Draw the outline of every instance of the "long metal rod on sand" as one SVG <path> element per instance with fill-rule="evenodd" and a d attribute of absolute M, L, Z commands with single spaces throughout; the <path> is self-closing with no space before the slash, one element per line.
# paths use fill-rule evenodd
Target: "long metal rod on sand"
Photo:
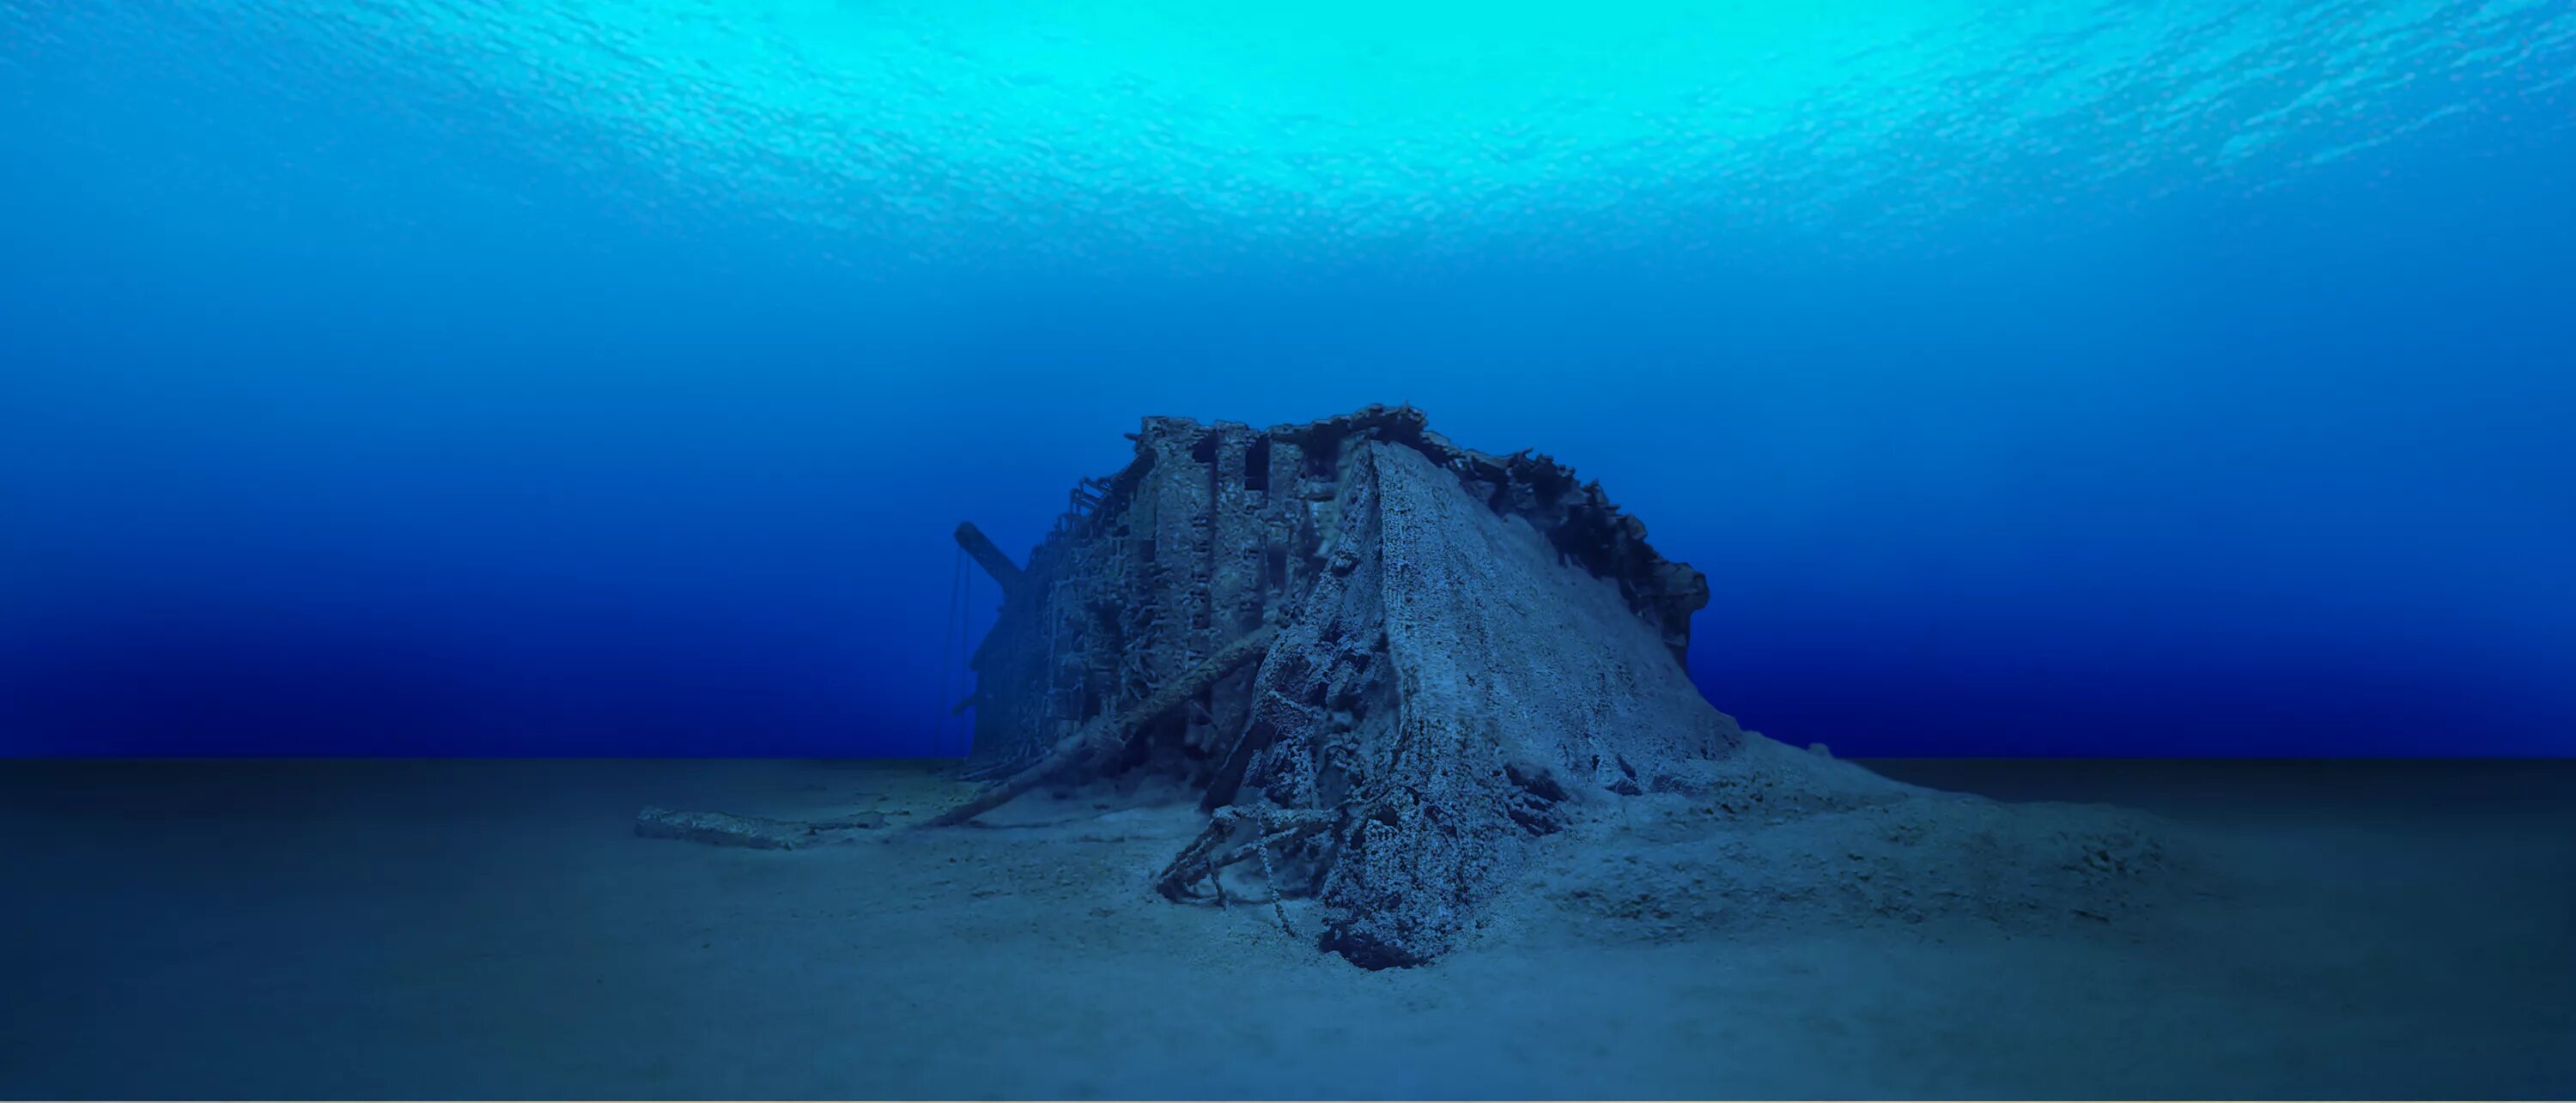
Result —
<path fill-rule="evenodd" d="M 1086 760 L 1101 762 L 1118 752 L 1150 722 L 1236 670 L 1262 658 L 1276 634 L 1276 626 L 1266 624 L 1220 649 L 1216 654 L 1154 692 L 1144 702 L 1108 722 L 1094 721 L 1064 738 L 1044 758 L 966 802 L 916 825 L 918 829 L 961 825 L 1048 781 L 1051 777 Z"/>

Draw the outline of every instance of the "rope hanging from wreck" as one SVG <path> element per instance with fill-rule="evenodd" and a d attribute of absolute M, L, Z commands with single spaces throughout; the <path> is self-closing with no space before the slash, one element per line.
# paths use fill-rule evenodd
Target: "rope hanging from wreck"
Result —
<path fill-rule="evenodd" d="M 952 723 L 954 676 L 958 662 L 958 642 L 964 620 L 966 577 L 966 553 L 962 547 L 957 550 L 952 567 L 952 577 L 940 656 L 940 674 L 931 739 L 931 751 L 934 758 L 943 755 Z"/>
<path fill-rule="evenodd" d="M 958 568 L 959 578 L 956 647 L 952 660 L 957 682 L 946 700 L 944 718 L 953 726 L 955 741 L 954 754 L 962 758 L 970 749 L 971 731 L 962 699 L 971 694 L 971 661 L 974 650 L 973 617 L 977 571 L 969 562 L 961 561 Z"/>

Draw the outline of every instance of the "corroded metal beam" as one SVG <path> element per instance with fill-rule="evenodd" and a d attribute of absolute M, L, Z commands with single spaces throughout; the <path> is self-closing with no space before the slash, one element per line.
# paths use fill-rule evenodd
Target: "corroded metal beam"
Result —
<path fill-rule="evenodd" d="M 971 522 L 962 522 L 955 531 L 954 539 L 977 564 L 997 581 L 1006 593 L 1015 592 L 1021 586 L 1024 576 L 1022 570 Z"/>
<path fill-rule="evenodd" d="M 1261 660 L 1276 637 L 1277 626 L 1265 623 L 1162 687 L 1135 708 L 1115 717 L 1099 717 L 1060 740 L 1046 757 L 964 803 L 916 825 L 920 828 L 946 827 L 964 823 L 1086 762 L 1093 773 L 1117 755 L 1155 719 L 1190 699 L 1230 673 Z"/>

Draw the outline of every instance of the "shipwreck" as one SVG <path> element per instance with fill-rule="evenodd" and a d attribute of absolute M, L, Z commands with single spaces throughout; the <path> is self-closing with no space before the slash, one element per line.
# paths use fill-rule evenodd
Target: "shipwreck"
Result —
<path fill-rule="evenodd" d="M 969 522 L 954 535 L 1003 592 L 997 621 L 974 653 L 972 777 L 993 781 L 981 795 L 922 826 L 956 826 L 1040 785 L 1069 786 L 1130 771 L 1162 771 L 1196 788 L 1210 825 L 1161 875 L 1159 891 L 1176 901 L 1222 899 L 1221 868 L 1258 861 L 1272 899 L 1314 896 L 1326 917 L 1319 944 L 1367 968 L 1419 964 L 1441 955 L 1546 837 L 1628 795 L 1679 790 L 1749 810 L 1850 805 L 1884 797 L 1893 783 L 1747 733 L 1703 697 L 1685 671 L 1692 619 L 1710 600 L 1703 575 L 1656 552 L 1642 523 L 1554 458 L 1529 452 L 1493 455 L 1453 445 L 1412 408 L 1373 406 L 1345 417 L 1269 428 L 1149 417 L 1124 470 L 1079 484 L 1064 515 L 1024 562 L 1013 561 Z"/>

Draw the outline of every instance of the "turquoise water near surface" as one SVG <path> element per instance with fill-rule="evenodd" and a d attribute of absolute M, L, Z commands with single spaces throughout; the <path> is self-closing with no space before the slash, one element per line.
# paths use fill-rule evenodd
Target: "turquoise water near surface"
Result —
<path fill-rule="evenodd" d="M 1318 4 L 195 2 L 103 5 L 0 0 L 0 505 L 12 518 L 0 620 L 0 724 L 21 753 L 917 753 L 931 748 L 951 526 L 971 518 L 1016 553 L 1035 543 L 1075 479 L 1115 469 L 1142 414 L 1281 422 L 1410 400 L 1465 446 L 1558 454 L 1651 524 L 1659 548 L 1710 573 L 1692 669 L 1713 700 L 1765 732 L 1854 754 L 2565 754 L 2576 707 L 2571 355 L 2576 9 L 2565 2 L 2417 2 Z"/>

